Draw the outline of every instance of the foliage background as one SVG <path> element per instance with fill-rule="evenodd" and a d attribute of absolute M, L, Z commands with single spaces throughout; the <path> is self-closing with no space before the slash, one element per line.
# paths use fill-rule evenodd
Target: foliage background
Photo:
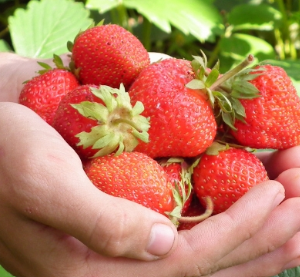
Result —
<path fill-rule="evenodd" d="M 219 0 L 174 0 L 170 1 L 152 0 L 85 0 L 80 1 L 70 0 L 32 0 L 28 1 L 16 0 L 0 0 L 0 51 L 12 51 L 18 54 L 29 57 L 52 58 L 53 53 L 60 54 L 67 52 L 67 41 L 72 41 L 78 32 L 88 27 L 92 21 L 98 22 L 104 18 L 106 23 L 116 23 L 129 30 L 140 39 L 148 51 L 166 53 L 172 56 L 180 58 L 191 59 L 193 55 L 199 55 L 200 48 L 208 56 L 208 65 L 211 66 L 219 60 L 222 73 L 243 60 L 247 55 L 252 54 L 256 57 L 256 61 L 269 60 L 270 63 L 283 67 L 291 78 L 300 94 L 300 0 L 233 0 L 229 1 Z M 280 277 L 293 277 L 300 276 L 300 267 L 280 273 Z M 0 277 L 6 277 L 11 276 L 0 267 Z"/>

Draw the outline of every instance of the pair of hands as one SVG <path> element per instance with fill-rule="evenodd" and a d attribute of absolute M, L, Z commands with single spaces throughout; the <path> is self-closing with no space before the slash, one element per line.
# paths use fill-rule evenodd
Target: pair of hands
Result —
<path fill-rule="evenodd" d="M 23 81 L 31 78 L 40 67 L 35 60 L 23 58 L 13 54 L 0 53 L 0 207 L 0 263 L 14 275 L 28 277 L 50 277 L 54 276 L 69 277 L 112 276 L 174 277 L 193 276 L 234 277 L 272 276 L 280 273 L 283 269 L 300 265 L 300 167 L 300 147 L 273 153 L 264 153 L 260 155 L 273 181 L 265 182 L 255 187 L 224 213 L 211 217 L 190 230 L 178 232 L 166 217 L 132 202 L 106 195 L 93 186 L 84 173 L 80 159 L 54 129 L 49 126 L 32 111 L 16 103 Z"/>

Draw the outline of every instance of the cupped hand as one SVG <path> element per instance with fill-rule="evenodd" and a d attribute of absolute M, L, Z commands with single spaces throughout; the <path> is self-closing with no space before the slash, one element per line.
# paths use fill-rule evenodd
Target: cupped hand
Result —
<path fill-rule="evenodd" d="M 279 273 L 286 267 L 300 265 L 298 245 L 300 241 L 299 231 L 300 186 L 297 180 L 300 162 L 300 149 L 286 150 L 263 158 L 271 175 L 279 181 L 269 181 L 255 187 L 224 213 L 214 216 L 199 224 L 189 231 L 177 232 L 167 218 L 132 202 L 104 194 L 94 187 L 84 174 L 80 160 L 73 150 L 67 145 L 57 132 L 26 107 L 7 102 L 0 104 L 0 181 L 0 263 L 17 276 L 60 276 L 64 277 L 103 276 L 123 276 L 164 277 L 203 276 L 208 275 L 220 277 L 233 276 L 271 276 Z M 0 97 L 6 101 L 13 101 L 18 96 L 16 87 L 9 90 L 6 85 L 6 90 L 0 90 Z M 284 197 L 284 188 L 287 193 L 284 202 L 279 205 Z M 292 158 L 294 163 L 287 164 Z M 17 78 L 17 73 L 11 78 Z"/>

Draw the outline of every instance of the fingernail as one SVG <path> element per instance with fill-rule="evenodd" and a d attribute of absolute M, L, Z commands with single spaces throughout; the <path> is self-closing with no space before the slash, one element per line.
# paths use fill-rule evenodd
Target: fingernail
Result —
<path fill-rule="evenodd" d="M 175 240 L 175 236 L 174 232 L 172 228 L 164 224 L 157 223 L 155 224 L 154 224 L 151 230 L 150 236 L 150 240 L 147 248 L 147 252 L 153 255 L 158 256 L 162 256 L 167 254 L 172 248 Z"/>

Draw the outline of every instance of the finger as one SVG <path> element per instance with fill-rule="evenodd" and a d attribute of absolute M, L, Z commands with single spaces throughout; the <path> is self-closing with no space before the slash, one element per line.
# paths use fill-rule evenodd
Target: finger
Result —
<path fill-rule="evenodd" d="M 166 217 L 135 203 L 122 199 L 113 197 L 103 193 L 93 186 L 82 169 L 81 161 L 75 153 L 61 138 L 56 132 L 34 113 L 28 109 L 12 103 L 0 104 L 0 127 L 6 129 L 6 136 L 0 137 L 0 178 L 8 185 L 2 189 L 6 196 L 8 204 L 24 215 L 29 218 L 67 233 L 79 239 L 89 247 L 97 252 L 111 256 L 122 256 L 150 260 L 166 255 L 175 247 L 177 232 L 175 227 Z M 21 129 L 21 132 L 14 132 Z"/>
<path fill-rule="evenodd" d="M 8 101 L 13 102 L 18 102 L 18 98 L 21 91 L 24 85 L 24 82 L 32 78 L 37 75 L 37 71 L 41 70 L 41 66 L 38 64 L 38 60 L 48 64 L 53 67 L 56 66 L 51 59 L 37 59 L 22 57 L 14 53 L 6 53 L 2 52 L 4 53 L 0 53 L 0 74 L 1 78 L 0 89 L 0 102 Z M 66 53 L 61 56 L 65 66 L 69 66 L 68 65 L 70 58 Z"/>
<path fill-rule="evenodd" d="M 276 151 L 271 153 L 260 153 L 259 156 L 262 160 L 268 172 L 270 179 L 276 179 L 278 175 L 287 170 L 291 168 L 300 168 L 300 146 L 296 146 L 285 150 Z"/>
<path fill-rule="evenodd" d="M 279 175 L 276 179 L 278 181 L 285 187 L 286 194 L 286 198 L 299 197 L 300 197 L 300 168 L 292 168 L 287 170 L 286 170 Z"/>
<path fill-rule="evenodd" d="M 271 252 L 285 244 L 289 240 L 300 230 L 300 220 L 299 216 L 300 210 L 300 198 L 291 198 L 282 203 L 274 209 L 261 229 L 251 238 L 247 240 L 220 261 L 221 267 L 228 266 L 233 261 L 237 264 L 241 264 L 254 259 L 267 253 Z"/>
<path fill-rule="evenodd" d="M 295 267 L 300 265 L 300 250 L 299 246 L 300 242 L 300 233 L 298 233 L 281 247 L 272 252 L 266 254 L 254 260 L 249 261 L 249 262 L 228 268 L 215 273 L 211 277 L 240 277 L 242 272 L 242 277 L 265 276 L 274 276 L 281 273 L 286 269 Z"/>
<path fill-rule="evenodd" d="M 210 274 L 215 271 L 228 266 L 221 259 L 236 249 L 239 245 L 253 237 L 260 229 L 263 225 L 266 219 L 277 205 L 283 200 L 284 196 L 283 187 L 277 182 L 273 181 L 269 181 L 254 187 L 245 195 L 225 212 L 212 217 L 199 224 L 189 231 L 181 232 L 179 243 L 182 256 L 178 260 L 182 259 L 186 256 L 189 255 L 196 266 L 192 267 L 197 270 L 194 273 L 195 276 Z M 254 248 L 250 250 L 249 256 L 255 255 L 256 250 Z M 240 258 L 237 256 L 235 261 L 230 261 L 230 263 L 239 262 Z"/>

